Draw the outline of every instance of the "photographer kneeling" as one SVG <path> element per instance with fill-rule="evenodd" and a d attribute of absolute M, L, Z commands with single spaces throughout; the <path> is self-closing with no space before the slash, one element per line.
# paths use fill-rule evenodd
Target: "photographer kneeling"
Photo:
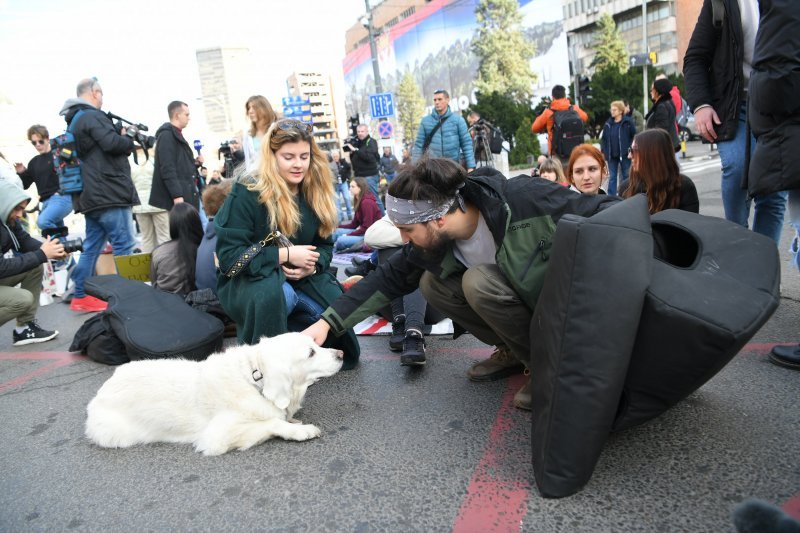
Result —
<path fill-rule="evenodd" d="M 36 240 L 27 233 L 20 221 L 31 198 L 19 188 L 9 182 L 0 182 L 0 215 L 3 223 L 0 229 L 0 253 L 4 254 L 0 262 L 0 326 L 15 318 L 18 323 L 13 333 L 13 344 L 17 346 L 48 341 L 57 336 L 59 331 L 49 331 L 40 327 L 35 320 L 42 284 L 43 264 L 50 259 L 63 259 L 67 255 L 59 241 L 48 238 L 43 242 Z M 14 256 L 6 259 L 5 255 L 9 250 L 13 250 Z M 18 283 L 21 288 L 15 288 Z"/>

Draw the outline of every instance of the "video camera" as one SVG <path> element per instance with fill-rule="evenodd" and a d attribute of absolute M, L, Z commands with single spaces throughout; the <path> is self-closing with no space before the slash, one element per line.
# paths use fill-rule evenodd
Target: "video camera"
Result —
<path fill-rule="evenodd" d="M 105 114 L 113 121 L 115 121 L 115 128 L 120 132 L 124 126 L 126 130 L 126 135 L 132 138 L 134 142 L 138 142 L 140 146 L 146 150 L 148 150 L 154 146 L 156 139 L 152 136 L 146 135 L 141 132 L 146 132 L 150 129 L 145 125 L 141 123 L 134 123 L 110 112 Z"/>
<path fill-rule="evenodd" d="M 83 243 L 82 239 L 78 237 L 74 239 L 68 239 L 68 228 L 64 226 L 60 227 L 42 229 L 41 233 L 43 237 L 58 238 L 59 241 L 63 246 L 66 253 L 72 253 L 76 251 L 83 252 Z"/>
<path fill-rule="evenodd" d="M 358 115 L 354 115 L 349 117 L 348 122 L 350 129 L 350 136 L 343 141 L 343 150 L 346 152 L 350 152 L 351 150 L 347 145 L 351 145 L 355 146 L 359 141 L 357 134 L 357 128 L 360 122 Z"/>

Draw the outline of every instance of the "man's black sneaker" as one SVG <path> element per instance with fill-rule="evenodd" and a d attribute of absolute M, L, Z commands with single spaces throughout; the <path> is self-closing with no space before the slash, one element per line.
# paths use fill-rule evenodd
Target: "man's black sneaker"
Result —
<path fill-rule="evenodd" d="M 27 322 L 27 326 L 23 331 L 19 333 L 15 330 L 13 332 L 13 345 L 18 346 L 35 343 L 39 343 L 48 341 L 54 338 L 58 335 L 59 331 L 51 331 L 45 330 L 38 325 L 35 321 Z"/>
<path fill-rule="evenodd" d="M 400 352 L 403 348 L 405 337 L 405 315 L 399 315 L 392 321 L 392 333 L 389 342 L 389 347 L 391 351 Z"/>
<path fill-rule="evenodd" d="M 419 332 L 415 330 L 409 330 L 406 334 L 403 346 L 403 350 L 401 356 L 401 365 L 406 366 L 424 365 L 426 363 L 425 350 L 425 343 L 423 335 Z"/>
<path fill-rule="evenodd" d="M 355 257 L 351 262 L 353 266 L 345 268 L 345 274 L 348 276 L 352 276 L 357 275 L 366 276 L 370 272 L 376 269 L 376 265 L 372 263 L 369 259 L 365 259 L 357 262 Z"/>

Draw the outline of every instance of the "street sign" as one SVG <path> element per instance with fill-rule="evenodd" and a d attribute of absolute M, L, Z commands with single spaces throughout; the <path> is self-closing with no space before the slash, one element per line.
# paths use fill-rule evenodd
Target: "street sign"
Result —
<path fill-rule="evenodd" d="M 653 64 L 651 60 L 651 55 L 644 53 L 642 54 L 637 54 L 629 56 L 629 63 L 630 67 L 640 67 Z"/>
<path fill-rule="evenodd" d="M 383 118 L 395 115 L 394 111 L 393 98 L 392 93 L 380 93 L 378 94 L 369 95 L 370 107 L 372 118 Z"/>
<path fill-rule="evenodd" d="M 383 121 L 378 123 L 378 131 L 379 135 L 382 139 L 386 139 L 391 137 L 393 133 L 393 127 L 390 121 Z"/>

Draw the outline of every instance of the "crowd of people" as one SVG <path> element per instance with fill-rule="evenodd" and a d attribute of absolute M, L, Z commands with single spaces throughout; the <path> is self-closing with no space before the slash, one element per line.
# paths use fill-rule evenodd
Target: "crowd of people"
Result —
<path fill-rule="evenodd" d="M 524 218 L 530 209 L 544 209 L 552 221 L 568 213 L 589 216 L 635 194 L 645 194 L 651 215 L 669 208 L 700 212 L 695 183 L 680 171 L 677 117 L 684 100 L 667 76 L 659 75 L 651 86 L 652 107 L 645 117 L 638 117 L 625 100 L 612 101 L 598 147 L 583 140 L 586 113 L 568 99 L 564 86 L 553 86 L 551 103 L 533 123 L 532 131 L 548 133 L 549 154 L 541 157 L 531 177 L 510 179 L 489 168 L 476 168 L 473 140 L 467 122 L 449 107 L 449 92 L 439 88 L 432 94 L 432 111 L 421 120 L 410 155 L 400 162 L 388 146 L 381 151 L 367 124 L 360 124 L 342 149 L 324 153 L 316 143 L 311 125 L 293 119 L 278 119 L 268 100 L 259 94 L 248 99 L 244 107 L 251 126 L 231 148 L 236 167 L 213 170 L 211 176 L 182 134 L 190 119 L 189 105 L 178 100 L 167 105 L 168 120 L 156 132 L 154 149 L 134 145 L 134 134 L 118 129 L 102 111 L 103 91 L 96 79 L 82 80 L 62 110 L 83 161 L 83 190 L 70 196 L 61 194 L 49 151 L 49 132 L 40 126 L 31 126 L 27 136 L 39 154 L 27 165 L 15 165 L 20 181 L 4 204 L 3 252 L 13 247 L 19 257 L 4 260 L 4 286 L 24 278 L 25 306 L 18 304 L 6 319 L 17 318 L 14 342 L 40 342 L 58 333 L 40 328 L 34 319 L 38 292 L 31 282 L 44 262 L 66 258 L 66 252 L 54 238 L 36 242 L 25 231 L 21 218 L 29 199 L 22 189 L 36 183 L 40 199 L 39 229 L 59 227 L 72 209 L 86 218 L 86 233 L 81 257 L 70 275 L 75 288 L 70 308 L 77 311 L 101 311 L 107 304 L 86 294 L 84 284 L 107 242 L 115 255 L 129 255 L 137 247 L 152 255 L 151 286 L 185 296 L 197 289 L 211 289 L 237 329 L 238 341 L 248 343 L 287 331 L 305 331 L 323 345 L 342 348 L 347 369 L 357 365 L 360 350 L 352 326 L 382 308 L 392 321 L 391 349 L 401 351 L 402 365 L 425 364 L 424 330 L 426 307 L 454 320 L 456 331 L 466 330 L 496 349 L 489 359 L 473 364 L 467 376 L 476 381 L 495 380 L 527 369 L 527 325 L 542 281 L 521 271 L 513 255 L 530 253 L 508 237 L 508 220 Z M 723 201 L 727 218 L 747 227 L 750 199 L 738 186 L 744 168 L 746 84 L 755 56 L 751 45 L 737 60 L 751 65 L 733 73 L 720 58 L 734 54 L 710 27 L 712 17 L 706 2 L 686 55 L 686 92 L 702 135 L 719 147 L 723 168 Z M 787 194 L 780 189 L 753 195 L 756 213 L 752 229 L 779 241 Z M 331 266 L 334 252 L 371 252 L 369 259 L 355 258 L 347 273 L 366 276 L 344 295 Z M 724 34 L 737 34 L 729 26 L 744 25 L 749 40 L 756 41 L 751 21 L 726 19 Z M 798 366 L 798 348 L 772 353 L 777 362 Z M 715 77 L 735 79 L 738 96 L 718 91 Z M 515 397 L 516 406 L 530 409 L 530 386 L 528 381 Z M 536 242 L 550 242 L 554 225 L 538 228 Z M 127 158 L 136 148 L 146 161 L 132 170 Z M 133 215 L 141 233 L 141 245 L 134 240 Z"/>

